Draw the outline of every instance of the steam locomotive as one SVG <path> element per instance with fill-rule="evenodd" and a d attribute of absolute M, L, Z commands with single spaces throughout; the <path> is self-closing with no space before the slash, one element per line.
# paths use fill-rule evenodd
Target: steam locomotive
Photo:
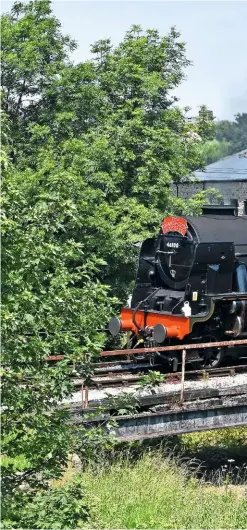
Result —
<path fill-rule="evenodd" d="M 171 216 L 163 219 L 159 233 L 156 237 L 146 239 L 141 245 L 138 269 L 130 306 L 122 309 L 120 320 L 114 316 L 109 323 L 109 330 L 112 336 L 117 336 L 121 332 L 129 332 L 128 348 L 157 347 L 157 355 L 172 365 L 173 370 L 177 369 L 182 350 L 176 351 L 176 344 L 212 343 L 212 347 L 205 349 L 199 346 L 191 351 L 191 360 L 196 367 L 218 367 L 221 363 L 226 351 L 225 347 L 217 344 L 222 341 L 247 338 L 247 218 L 220 214 L 212 214 L 195 217 L 190 216 L 184 217 Z M 174 345 L 172 352 L 159 352 L 159 346 Z"/>

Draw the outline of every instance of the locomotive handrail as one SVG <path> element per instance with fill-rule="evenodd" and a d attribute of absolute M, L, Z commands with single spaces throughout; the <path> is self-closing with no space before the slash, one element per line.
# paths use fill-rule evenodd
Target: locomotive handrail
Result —
<path fill-rule="evenodd" d="M 213 299 L 216 300 L 247 300 L 247 292 L 241 292 L 243 293 L 236 292 L 238 293 L 233 292 L 235 293 L 224 293 L 216 295 L 213 296 Z"/>

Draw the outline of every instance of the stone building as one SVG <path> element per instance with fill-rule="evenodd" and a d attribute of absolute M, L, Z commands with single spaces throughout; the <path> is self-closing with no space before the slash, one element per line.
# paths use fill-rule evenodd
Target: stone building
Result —
<path fill-rule="evenodd" d="M 195 181 L 184 182 L 174 186 L 174 192 L 179 197 L 186 198 L 190 198 L 194 195 L 202 191 L 214 188 L 219 192 L 221 196 L 218 200 L 218 204 L 235 206 L 238 211 L 238 215 L 247 215 L 247 149 L 239 153 L 234 154 L 218 161 L 207 166 L 204 171 L 196 171 L 193 175 Z M 212 198 L 212 203 L 215 204 L 216 200 Z"/>

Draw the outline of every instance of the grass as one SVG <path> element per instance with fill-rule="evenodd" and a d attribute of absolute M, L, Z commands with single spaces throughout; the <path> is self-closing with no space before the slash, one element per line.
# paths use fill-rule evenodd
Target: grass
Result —
<path fill-rule="evenodd" d="M 162 445 L 134 444 L 112 454 L 111 458 L 102 456 L 102 464 L 88 464 L 80 479 L 85 487 L 86 497 L 90 513 L 90 521 L 86 528 L 109 529 L 177 529 L 181 528 L 196 529 L 234 529 L 247 528 L 247 478 L 246 449 L 247 435 L 246 428 L 229 429 L 184 435 L 169 446 L 164 438 Z M 70 463 L 62 478 L 56 484 L 64 485 L 71 482 L 78 471 Z M 211 457 L 219 463 L 211 469 Z M 209 460 L 200 459 L 201 451 Z M 222 462 L 219 455 L 223 449 Z M 236 460 L 241 455 L 241 464 Z"/>
<path fill-rule="evenodd" d="M 224 488 L 218 488 L 207 485 L 191 476 L 185 466 L 178 466 L 172 459 L 162 457 L 159 453 L 155 455 L 146 455 L 132 466 L 128 461 L 115 463 L 108 468 L 97 469 L 96 471 L 89 470 L 81 477 L 86 486 L 91 514 L 90 528 L 112 529 L 119 528 L 165 529 L 196 528 L 234 529 L 247 527 L 247 488 L 241 488 L 236 491 L 226 483 Z"/>

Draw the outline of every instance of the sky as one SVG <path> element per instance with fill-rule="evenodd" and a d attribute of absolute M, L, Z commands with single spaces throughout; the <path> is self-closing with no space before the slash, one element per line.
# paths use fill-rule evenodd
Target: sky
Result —
<path fill-rule="evenodd" d="M 139 24 L 144 29 L 150 28 L 159 30 L 162 35 L 166 34 L 171 26 L 176 26 L 177 30 L 181 32 L 181 39 L 186 42 L 187 58 L 193 62 L 193 66 L 186 69 L 187 78 L 177 90 L 177 95 L 180 99 L 180 106 L 191 106 L 190 116 L 196 115 L 199 105 L 205 104 L 214 111 L 216 118 L 221 119 L 233 119 L 236 112 L 247 112 L 247 0 L 239 1 L 235 0 L 231 1 L 199 1 L 175 0 L 165 1 L 93 0 L 86 1 L 80 0 L 56 0 L 51 3 L 55 14 L 61 22 L 63 31 L 77 40 L 78 47 L 72 58 L 77 62 L 90 59 L 90 45 L 100 39 L 111 38 L 113 44 L 117 45 L 122 39 L 126 31 L 134 24 Z M 8 11 L 13 6 L 13 1 L 2 0 L 2 12 Z"/>

